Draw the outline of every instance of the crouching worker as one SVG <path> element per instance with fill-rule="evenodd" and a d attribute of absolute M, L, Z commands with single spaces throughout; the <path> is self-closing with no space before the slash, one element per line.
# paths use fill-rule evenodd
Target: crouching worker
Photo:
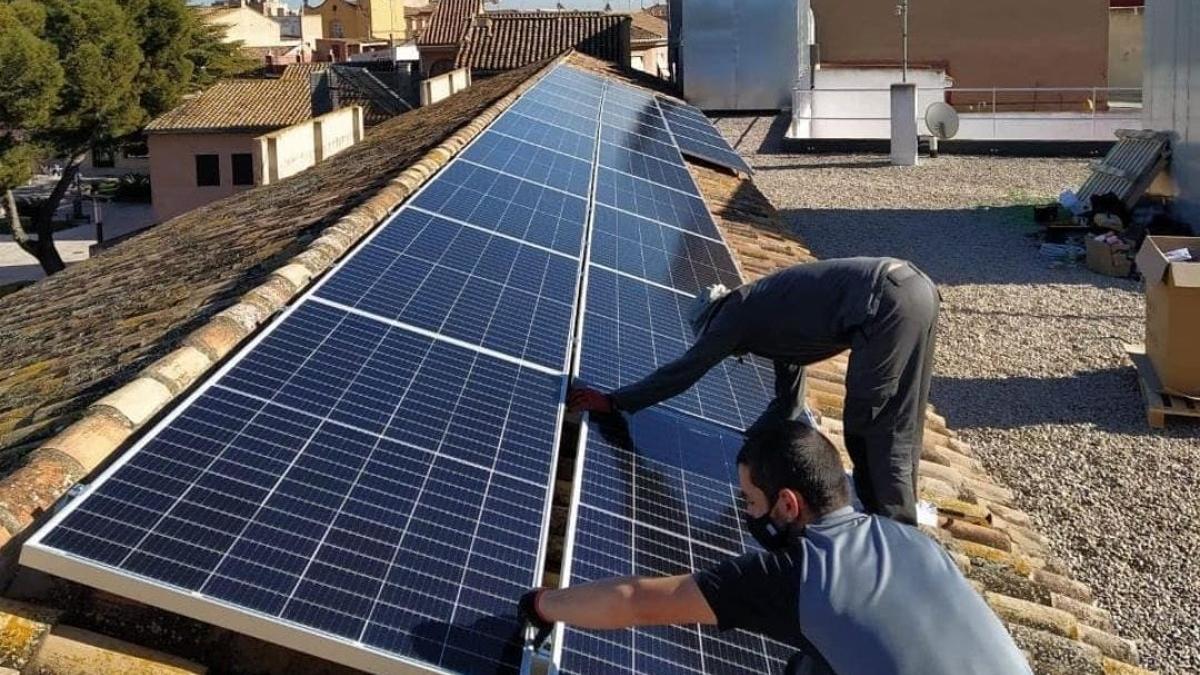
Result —
<path fill-rule="evenodd" d="M 619 629 L 638 625 L 715 624 L 723 630 L 743 628 L 801 647 L 786 667 L 789 674 L 995 675 L 1032 672 L 1001 622 L 966 581 L 942 547 L 918 530 L 879 516 L 855 512 L 850 508 L 847 482 L 835 447 L 822 434 L 797 421 L 774 424 L 747 440 L 736 459 L 749 529 L 766 551 L 746 554 L 688 576 L 615 578 L 557 590 L 533 590 L 520 599 L 520 616 L 544 636 L 556 621 L 587 629 Z"/>

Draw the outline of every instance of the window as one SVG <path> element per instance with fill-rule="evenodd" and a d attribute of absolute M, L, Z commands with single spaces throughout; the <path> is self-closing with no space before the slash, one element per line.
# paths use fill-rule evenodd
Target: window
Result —
<path fill-rule="evenodd" d="M 235 153 L 231 155 L 232 163 L 232 181 L 234 186 L 247 185 L 254 185 L 254 180 L 252 155 L 247 153 Z"/>
<path fill-rule="evenodd" d="M 195 156 L 197 182 L 197 186 L 220 186 L 219 155 L 213 154 L 199 154 Z"/>
<path fill-rule="evenodd" d="M 115 165 L 115 159 L 113 151 L 109 149 L 103 149 L 93 148 L 92 153 L 92 166 L 95 168 L 113 168 Z"/>
<path fill-rule="evenodd" d="M 334 20 L 331 24 L 332 37 L 337 38 L 344 38 L 344 32 L 342 22 L 338 20 Z"/>

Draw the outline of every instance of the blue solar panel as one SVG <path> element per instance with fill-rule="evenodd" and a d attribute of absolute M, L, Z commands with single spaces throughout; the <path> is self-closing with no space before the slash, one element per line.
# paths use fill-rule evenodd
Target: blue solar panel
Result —
<path fill-rule="evenodd" d="M 580 255 L 588 205 L 586 198 L 576 197 L 466 162 L 454 162 L 443 170 L 434 181 L 409 203 L 415 207 L 575 256 Z"/>
<path fill-rule="evenodd" d="M 629 149 L 665 162 L 682 165 L 682 161 L 679 151 L 671 141 L 669 136 L 664 134 L 658 141 L 646 136 L 620 126 L 611 126 L 606 123 L 602 126 L 601 139 L 606 143 Z"/>
<path fill-rule="evenodd" d="M 119 466 L 41 539 L 39 546 L 86 559 L 120 575 L 156 581 L 170 589 L 394 654 L 477 672 L 514 672 L 518 664 L 505 651 L 517 626 L 513 616 L 501 627 L 513 599 L 533 581 L 563 379 L 312 302 L 296 309 L 251 352 Z"/>
<path fill-rule="evenodd" d="M 692 297 L 593 267 L 589 273 L 579 377 L 583 381 L 608 391 L 635 382 L 682 355 L 692 341 L 685 319 Z M 729 358 L 711 370 L 690 389 L 667 401 L 662 405 L 743 430 L 753 423 L 773 397 L 772 371 L 765 369 L 757 359 L 748 358 L 743 362 Z"/>
<path fill-rule="evenodd" d="M 594 127 L 586 134 L 573 131 L 562 127 L 532 119 L 519 114 L 506 114 L 497 119 L 489 131 L 493 133 L 498 133 L 582 159 L 590 164 L 594 155 L 595 138 Z"/>
<path fill-rule="evenodd" d="M 598 171 L 595 199 L 598 203 L 614 207 L 683 230 L 718 240 L 720 236 L 703 200 L 693 194 L 663 188 L 651 182 L 601 167 Z"/>
<path fill-rule="evenodd" d="M 539 121 L 537 102 L 502 116 L 299 303 L 100 478 L 24 548 L 27 564 L 142 600 L 362 667 L 385 671 L 408 659 L 468 673 L 516 672 L 521 662 L 520 632 L 511 607 L 522 592 L 539 580 L 570 339 L 574 321 L 599 113 L 572 121 L 556 109 Z M 593 86 L 587 78 L 559 77 L 557 81 Z"/>
<path fill-rule="evenodd" d="M 589 117 L 585 106 L 574 107 L 565 104 L 556 97 L 537 97 L 531 93 L 524 96 L 513 104 L 507 111 L 507 115 L 518 114 L 528 118 L 550 123 L 584 135 L 594 133 L 596 122 L 594 115 Z"/>
<path fill-rule="evenodd" d="M 600 162 L 602 166 L 618 170 L 636 177 L 678 190 L 688 192 L 694 191 L 694 184 L 690 172 L 680 163 L 670 163 L 629 149 L 602 142 L 600 150 Z"/>
<path fill-rule="evenodd" d="M 656 576 L 689 573 L 741 553 L 750 544 L 740 525 L 735 459 L 741 436 L 723 428 L 653 408 L 630 417 L 628 429 L 588 427 L 586 446 L 582 454 L 582 482 L 574 527 L 569 584 L 574 585 L 611 576 L 646 575 Z M 605 632 L 566 629 L 561 664 L 565 673 L 619 672 L 624 673 L 780 673 L 794 648 L 741 631 L 721 633 L 710 627 L 672 626 Z"/>
<path fill-rule="evenodd" d="M 488 131 L 483 134 L 468 148 L 462 152 L 456 164 L 466 161 L 487 167 L 541 185 L 545 185 L 585 198 L 590 192 L 591 162 Z"/>
<path fill-rule="evenodd" d="M 579 261 L 461 225 L 415 209 L 404 209 L 366 246 L 316 292 L 317 297 L 483 347 L 555 369 L 562 369 L 571 329 L 579 275 Z"/>
<path fill-rule="evenodd" d="M 590 258 L 593 263 L 693 294 L 710 285 L 720 283 L 732 288 L 740 285 L 740 276 L 728 250 L 723 244 L 686 233 L 634 215 L 598 205 L 595 210 Z"/>
<path fill-rule="evenodd" d="M 753 172 L 744 159 L 735 152 L 702 112 L 691 106 L 660 97 L 659 104 L 680 149 L 684 153 L 749 175 Z"/>

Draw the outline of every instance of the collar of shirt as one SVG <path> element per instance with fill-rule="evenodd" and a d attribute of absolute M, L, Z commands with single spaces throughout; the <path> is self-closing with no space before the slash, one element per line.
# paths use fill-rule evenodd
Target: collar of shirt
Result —
<path fill-rule="evenodd" d="M 852 506 L 848 505 L 825 514 L 817 520 L 807 526 L 805 530 L 815 529 L 820 530 L 833 527 L 865 515 L 854 510 Z"/>

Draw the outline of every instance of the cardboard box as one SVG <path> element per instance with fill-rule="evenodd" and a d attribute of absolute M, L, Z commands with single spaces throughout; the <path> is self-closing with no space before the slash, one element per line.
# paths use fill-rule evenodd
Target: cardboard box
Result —
<path fill-rule="evenodd" d="M 1104 275 L 1116 277 L 1128 277 L 1131 272 L 1133 262 L 1131 258 L 1132 252 L 1128 250 L 1114 248 L 1113 244 L 1097 241 L 1089 235 L 1086 239 L 1086 248 L 1087 254 L 1086 261 L 1087 267 L 1091 270 Z"/>
<path fill-rule="evenodd" d="M 1200 397 L 1200 258 L 1189 262 L 1169 262 L 1164 254 L 1169 251 L 1186 247 L 1200 254 L 1200 237 L 1147 237 L 1136 258 L 1138 266 L 1145 279 L 1147 316 L 1146 331 L 1146 351 L 1165 390 L 1170 393 L 1192 397 Z"/>

